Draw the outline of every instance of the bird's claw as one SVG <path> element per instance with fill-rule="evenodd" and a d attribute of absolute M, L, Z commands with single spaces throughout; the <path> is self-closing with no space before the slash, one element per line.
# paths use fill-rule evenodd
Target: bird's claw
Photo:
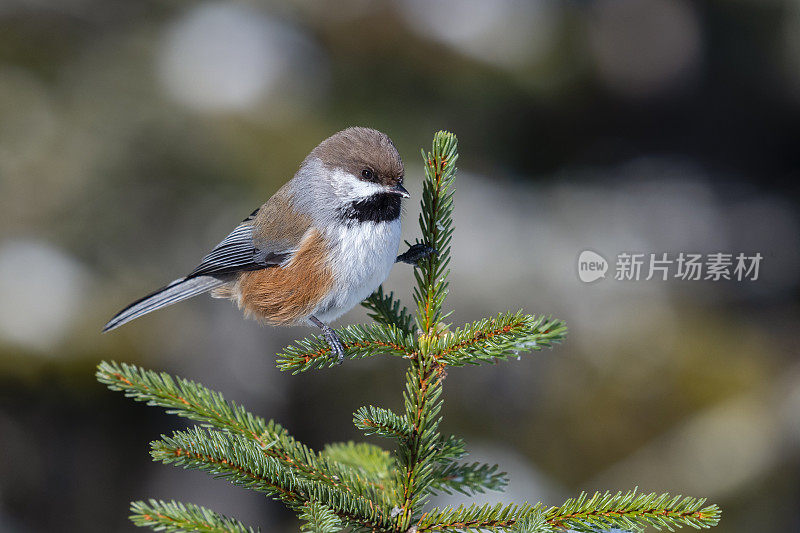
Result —
<path fill-rule="evenodd" d="M 401 262 L 414 265 L 416 266 L 419 262 L 421 260 L 428 257 L 433 254 L 438 254 L 438 251 L 434 248 L 423 243 L 417 243 L 410 246 L 407 251 L 396 258 L 396 262 Z"/>
<path fill-rule="evenodd" d="M 337 365 L 341 365 L 343 362 L 345 354 L 344 346 L 333 329 L 326 325 L 323 329 L 323 333 L 331 349 L 332 354 L 337 356 Z"/>

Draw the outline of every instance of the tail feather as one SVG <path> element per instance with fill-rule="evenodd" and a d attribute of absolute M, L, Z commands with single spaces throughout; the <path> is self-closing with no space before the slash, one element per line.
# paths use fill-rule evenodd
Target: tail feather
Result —
<path fill-rule="evenodd" d="M 104 327 L 102 331 L 107 332 L 148 313 L 161 308 L 209 291 L 225 283 L 225 281 L 209 276 L 198 276 L 190 278 L 181 278 L 132 303 L 113 317 Z"/>

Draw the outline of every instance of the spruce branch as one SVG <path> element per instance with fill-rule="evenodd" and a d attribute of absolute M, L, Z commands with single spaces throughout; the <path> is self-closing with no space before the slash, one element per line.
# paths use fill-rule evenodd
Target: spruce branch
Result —
<path fill-rule="evenodd" d="M 435 480 L 434 467 L 440 457 L 438 445 L 442 440 L 438 431 L 442 389 L 440 373 L 432 369 L 432 365 L 422 362 L 413 361 L 406 375 L 405 410 L 412 427 L 411 438 L 399 441 L 397 460 L 398 479 L 402 492 L 401 514 L 398 518 L 397 525 L 400 530 L 406 529 L 415 515 L 427 500 L 429 493 L 428 488 Z"/>
<path fill-rule="evenodd" d="M 537 317 L 519 312 L 513 313 L 509 312 L 493 318 L 485 318 L 457 329 L 433 340 L 431 348 L 435 358 L 450 366 L 461 366 L 517 357 L 521 353 L 540 350 L 562 340 L 566 332 L 566 326 L 562 321 L 541 316 Z"/>
<path fill-rule="evenodd" d="M 475 462 L 461 464 L 452 462 L 445 465 L 441 465 L 434 469 L 433 475 L 434 480 L 428 489 L 434 493 L 442 493 L 451 494 L 456 491 L 466 495 L 483 493 L 487 490 L 502 491 L 508 483 L 506 472 L 498 472 L 498 465 L 492 465 Z"/>
<path fill-rule="evenodd" d="M 291 508 L 298 509 L 307 501 L 324 501 L 342 519 L 348 523 L 359 527 L 384 528 L 388 525 L 392 507 L 387 507 L 383 494 L 373 486 L 362 482 L 360 494 L 354 494 L 348 490 L 299 476 L 291 469 L 285 468 L 278 460 L 263 455 L 259 447 L 249 440 L 237 435 L 194 427 L 185 431 L 179 431 L 151 443 L 151 454 L 155 460 L 168 464 L 205 471 L 236 484 L 281 500 Z"/>
<path fill-rule="evenodd" d="M 417 327 L 427 337 L 441 319 L 441 308 L 447 293 L 447 267 L 450 261 L 450 243 L 452 236 L 453 185 L 456 171 L 455 164 L 458 158 L 456 136 L 448 132 L 440 131 L 435 134 L 431 151 L 422 155 L 425 165 L 425 178 L 423 185 L 419 223 L 423 238 L 422 243 L 438 251 L 419 261 L 415 274 L 417 285 L 414 292 L 414 298 L 417 305 Z"/>
<path fill-rule="evenodd" d="M 394 298 L 394 292 L 385 293 L 381 284 L 376 291 L 360 304 L 368 310 L 368 316 L 377 322 L 385 325 L 394 326 L 399 330 L 407 334 L 413 333 L 413 317 L 409 315 L 407 310 L 398 299 Z"/>
<path fill-rule="evenodd" d="M 335 533 L 341 530 L 343 525 L 338 516 L 327 506 L 319 502 L 308 502 L 303 506 L 302 511 L 299 516 L 300 520 L 304 522 L 299 529 L 303 532 L 316 533 Z"/>
<path fill-rule="evenodd" d="M 452 235 L 452 198 L 457 156 L 457 141 L 455 135 L 441 131 L 435 134 L 430 153 L 422 154 L 425 161 L 425 173 L 419 221 L 423 244 L 438 251 L 420 260 L 415 271 L 416 286 L 413 294 L 417 307 L 416 319 L 418 330 L 419 357 L 413 358 L 406 374 L 406 389 L 404 395 L 405 417 L 412 429 L 410 438 L 400 441 L 397 453 L 398 482 L 402 492 L 402 501 L 396 526 L 398 530 L 405 530 L 419 513 L 430 493 L 429 488 L 437 479 L 434 474 L 436 463 L 441 459 L 439 446 L 442 441 L 438 428 L 440 420 L 442 384 L 445 369 L 433 358 L 430 346 L 437 336 L 438 325 L 442 318 L 442 306 L 447 293 L 447 266 L 450 260 L 450 242 Z"/>
<path fill-rule="evenodd" d="M 362 482 L 351 477 L 348 469 L 329 461 L 321 461 L 315 452 L 289 435 L 288 431 L 275 422 L 252 414 L 233 402 L 226 401 L 222 395 L 199 384 L 182 378 L 173 378 L 167 374 L 142 369 L 133 365 L 103 362 L 98 365 L 97 378 L 112 390 L 124 392 L 126 396 L 153 406 L 165 407 L 169 413 L 195 420 L 206 426 L 214 427 L 248 439 L 254 442 L 264 456 L 274 458 L 295 475 L 305 477 L 313 481 L 319 481 L 352 494 L 360 494 Z"/>
<path fill-rule="evenodd" d="M 131 513 L 130 520 L 136 525 L 142 527 L 149 527 L 156 531 L 179 532 L 226 533 L 256 533 L 260 530 L 246 526 L 234 519 L 219 514 L 204 507 L 178 502 L 151 499 L 147 502 L 141 501 L 133 501 L 130 507 Z"/>
<path fill-rule="evenodd" d="M 515 533 L 555 533 L 556 529 L 548 522 L 545 516 L 541 511 L 537 510 L 528 514 L 516 522 L 512 531 Z"/>
<path fill-rule="evenodd" d="M 375 325 L 350 325 L 335 331 L 345 347 L 345 357 L 353 359 L 370 357 L 382 354 L 410 358 L 415 356 L 415 340 L 411 335 L 393 325 L 373 324 Z M 337 360 L 331 357 L 330 346 L 323 336 L 316 336 L 296 341 L 293 345 L 285 347 L 282 353 L 278 354 L 277 364 L 279 369 L 295 374 L 313 369 L 336 366 Z"/>
<path fill-rule="evenodd" d="M 510 529 L 521 519 L 529 515 L 532 509 L 527 503 L 521 507 L 515 504 L 504 505 L 499 503 L 494 505 L 490 504 L 453 507 L 435 508 L 425 513 L 416 524 L 418 532 L 459 530 L 464 531 L 502 531 Z"/>
<path fill-rule="evenodd" d="M 360 408 L 355 412 L 353 421 L 355 426 L 369 435 L 375 435 L 402 440 L 410 438 L 412 430 L 406 417 L 396 414 L 388 409 L 371 406 L 365 406 Z"/>
<path fill-rule="evenodd" d="M 694 498 L 653 493 L 641 494 L 635 489 L 624 493 L 598 492 L 589 497 L 585 492 L 577 498 L 567 500 L 561 507 L 546 507 L 541 504 L 535 506 L 493 505 L 435 508 L 423 515 L 417 524 L 417 532 L 458 530 L 469 531 L 503 531 L 515 528 L 522 522 L 529 520 L 532 514 L 540 513 L 551 529 L 559 531 L 571 531 L 594 533 L 616 528 L 631 531 L 641 531 L 649 526 L 659 530 L 673 531 L 677 528 L 688 526 L 697 529 L 705 529 L 717 525 L 721 512 L 716 505 L 705 505 L 706 500 Z"/>
<path fill-rule="evenodd" d="M 109 389 L 123 392 L 126 396 L 149 405 L 164 407 L 168 413 L 191 419 L 202 424 L 243 436 L 254 441 L 262 450 L 264 454 L 280 460 L 288 466 L 312 473 L 315 469 L 315 452 L 296 440 L 281 425 L 252 414 L 236 403 L 226 401 L 221 393 L 208 389 L 202 385 L 179 377 L 174 379 L 168 374 L 145 370 L 130 364 L 103 361 L 98 366 L 96 374 L 98 381 L 107 385 Z"/>
<path fill-rule="evenodd" d="M 454 435 L 451 435 L 445 438 L 442 438 L 440 443 L 437 447 L 437 461 L 444 464 L 463 458 L 467 454 L 466 449 L 466 445 L 463 439 Z"/>
<path fill-rule="evenodd" d="M 389 452 L 377 446 L 367 443 L 356 443 L 350 442 L 327 444 L 320 454 L 329 460 L 353 470 L 365 479 L 380 486 L 388 482 L 393 477 L 394 462 Z"/>
<path fill-rule="evenodd" d="M 463 439 L 452 435 L 442 439 L 437 447 L 436 464 L 433 473 L 434 479 L 429 489 L 433 492 L 443 492 L 449 494 L 453 491 L 468 494 L 482 493 L 486 490 L 502 491 L 508 482 L 506 472 L 498 472 L 498 466 L 478 463 L 458 463 L 457 461 L 467 455 Z"/>
<path fill-rule="evenodd" d="M 637 488 L 624 493 L 596 492 L 591 497 L 584 493 L 575 498 L 567 500 L 562 506 L 549 508 L 544 512 L 548 522 L 557 528 L 569 528 L 576 531 L 595 532 L 599 529 L 617 528 L 638 531 L 650 526 L 656 529 L 672 531 L 676 528 L 688 526 L 698 529 L 706 529 L 718 524 L 721 512 L 717 505 L 705 505 L 707 499 L 677 496 L 672 496 L 668 493 L 638 493 Z"/>
<path fill-rule="evenodd" d="M 152 459 L 163 463 L 205 471 L 227 480 L 234 484 L 258 491 L 295 505 L 303 499 L 297 477 L 288 475 L 275 458 L 266 456 L 252 442 L 235 435 L 193 427 L 188 430 L 174 431 L 171 437 L 162 435 L 161 439 L 150 443 Z"/>

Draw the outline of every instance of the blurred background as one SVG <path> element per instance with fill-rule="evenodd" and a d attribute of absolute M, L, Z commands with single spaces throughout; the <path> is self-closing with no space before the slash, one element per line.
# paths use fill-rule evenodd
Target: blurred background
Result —
<path fill-rule="evenodd" d="M 94 367 L 102 358 L 130 362 L 196 379 L 268 418 L 274 418 L 315 448 L 326 442 L 362 438 L 351 424 L 353 410 L 368 403 L 400 408 L 404 363 L 380 357 L 297 376 L 282 374 L 273 365 L 276 350 L 313 330 L 261 328 L 228 303 L 203 297 L 147 316 L 111 334 L 99 335 L 103 323 L 127 303 L 187 271 L 238 222 L 291 177 L 305 154 L 322 139 L 349 125 L 368 125 L 389 133 L 406 161 L 408 187 L 418 200 L 422 173 L 419 154 L 439 128 L 458 134 L 461 154 L 449 305 L 455 325 L 512 308 L 566 319 L 569 336 L 562 346 L 492 366 L 451 370 L 446 381 L 443 431 L 466 436 L 474 459 L 498 462 L 512 477 L 508 492 L 483 495 L 477 501 L 541 501 L 556 504 L 582 490 L 632 488 L 706 496 L 725 508 L 719 532 L 800 531 L 800 332 L 798 325 L 800 118 L 800 2 L 796 0 L 597 0 L 399 0 L 189 2 L 172 0 L 0 0 L 0 531 L 133 531 L 127 518 L 129 500 L 153 497 L 200 503 L 271 531 L 296 531 L 296 518 L 265 498 L 203 475 L 150 462 L 147 442 L 186 423 L 111 392 L 94 381 Z M 614 281 L 614 258 L 622 251 L 649 253 L 760 253 L 764 258 L 756 281 Z M 589 248 L 612 263 L 607 278 L 586 285 L 577 278 L 577 257 Z M 412 269 L 398 265 L 385 285 L 411 302 Z M 415 238 L 418 203 L 406 203 L 404 235 Z M 364 311 L 356 308 L 338 324 L 367 321 Z"/>

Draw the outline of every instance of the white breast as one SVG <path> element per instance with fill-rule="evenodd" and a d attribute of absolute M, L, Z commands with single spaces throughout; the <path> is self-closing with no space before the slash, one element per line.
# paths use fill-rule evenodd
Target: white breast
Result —
<path fill-rule="evenodd" d="M 334 273 L 334 288 L 330 296 L 318 305 L 314 313 L 319 320 L 327 323 L 337 318 L 352 308 L 373 292 L 387 277 L 395 261 L 401 238 L 401 225 L 399 219 L 389 222 L 368 222 L 348 224 L 336 224 L 325 232 L 331 247 L 331 262 Z"/>

